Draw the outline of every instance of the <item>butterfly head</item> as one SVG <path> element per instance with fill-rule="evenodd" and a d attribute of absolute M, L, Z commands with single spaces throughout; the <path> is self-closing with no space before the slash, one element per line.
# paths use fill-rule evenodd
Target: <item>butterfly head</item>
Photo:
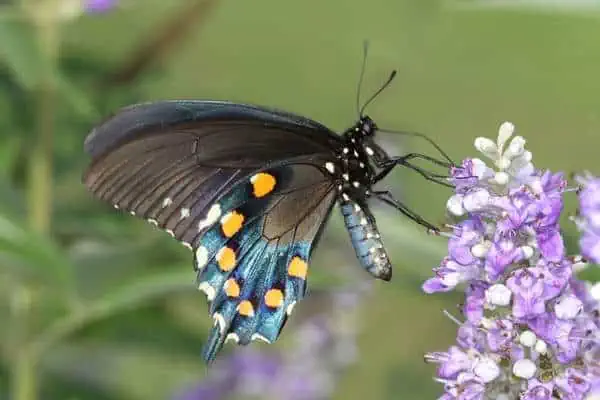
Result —
<path fill-rule="evenodd" d="M 356 135 L 363 138 L 370 137 L 374 137 L 375 133 L 378 128 L 374 121 L 368 116 L 362 116 L 357 123 L 354 130 L 359 135 Z"/>

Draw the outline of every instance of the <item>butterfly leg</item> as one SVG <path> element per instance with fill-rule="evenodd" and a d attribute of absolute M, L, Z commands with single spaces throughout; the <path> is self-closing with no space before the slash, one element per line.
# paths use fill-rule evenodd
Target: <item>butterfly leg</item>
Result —
<path fill-rule="evenodd" d="M 454 187 L 445 180 L 449 177 L 447 175 L 439 174 L 431 172 L 410 163 L 409 160 L 414 158 L 419 159 L 423 159 L 445 167 L 450 167 L 450 164 L 422 154 L 416 153 L 411 153 L 406 156 L 388 159 L 380 164 L 383 168 L 373 179 L 374 183 L 378 182 L 383 179 L 398 165 L 402 165 L 417 172 L 426 179 L 435 183 L 448 187 Z"/>
<path fill-rule="evenodd" d="M 436 233 L 440 231 L 440 229 L 434 225 L 425 220 L 420 216 L 408 208 L 398 200 L 394 198 L 393 194 L 389 191 L 376 191 L 372 193 L 376 198 L 385 203 L 393 207 L 409 218 L 421 225 L 425 227 L 432 233 Z"/>

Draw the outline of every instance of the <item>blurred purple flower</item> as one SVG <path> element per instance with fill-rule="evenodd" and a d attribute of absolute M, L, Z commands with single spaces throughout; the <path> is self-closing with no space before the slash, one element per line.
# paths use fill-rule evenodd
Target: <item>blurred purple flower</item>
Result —
<path fill-rule="evenodd" d="M 84 8 L 86 12 L 93 13 L 101 13 L 109 11 L 114 8 L 117 4 L 119 0 L 84 0 Z"/>
<path fill-rule="evenodd" d="M 329 313 L 321 312 L 309 318 L 296 329 L 294 337 L 294 346 L 281 353 L 272 352 L 264 353 L 250 347 L 239 349 L 228 357 L 219 359 L 206 378 L 199 384 L 186 390 L 174 398 L 174 400 L 223 400 L 231 398 L 249 398 L 299 400 L 324 400 L 331 397 L 335 384 L 335 378 L 342 370 L 356 360 L 356 326 L 352 316 L 366 287 L 353 287 L 348 290 L 343 290 L 330 294 L 330 299 L 334 306 Z"/>
<path fill-rule="evenodd" d="M 466 298 L 462 309 L 466 320 L 459 328 L 456 345 L 447 351 L 426 354 L 426 361 L 439 364 L 437 380 L 444 384 L 445 393 L 440 400 L 522 399 L 527 400 L 586 400 L 591 388 L 600 386 L 600 304 L 588 286 L 573 276 L 573 259 L 566 256 L 559 223 L 566 183 L 562 174 L 536 170 L 531 162 L 532 154 L 524 149 L 525 141 L 521 136 L 512 137 L 514 128 L 509 122 L 500 127 L 497 141 L 479 137 L 475 142 L 476 148 L 494 163 L 495 171 L 478 159 L 464 160 L 461 166 L 450 170 L 456 193 L 448 200 L 447 207 L 451 214 L 465 218 L 456 224 L 448 244 L 449 255 L 435 271 L 435 276 L 424 283 L 423 289 L 426 293 L 449 291 L 462 282 L 466 283 Z M 577 221 L 583 231 L 582 250 L 584 256 L 600 261 L 600 181 L 588 176 L 580 193 L 581 219 Z"/>
<path fill-rule="evenodd" d="M 583 188 L 579 191 L 580 217 L 575 220 L 583 234 L 580 240 L 580 245 L 582 256 L 593 263 L 600 264 L 600 179 L 589 174 L 577 177 L 577 180 Z"/>

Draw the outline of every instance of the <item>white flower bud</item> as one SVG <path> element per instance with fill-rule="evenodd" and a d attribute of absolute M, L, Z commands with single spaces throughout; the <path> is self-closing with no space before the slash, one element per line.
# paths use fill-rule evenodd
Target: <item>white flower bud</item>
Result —
<path fill-rule="evenodd" d="M 509 145 L 502 156 L 509 159 L 513 159 L 522 155 L 524 151 L 524 147 L 526 142 L 524 138 L 520 136 L 515 136 L 511 141 Z"/>
<path fill-rule="evenodd" d="M 463 207 L 463 195 L 455 194 L 448 199 L 446 206 L 447 210 L 451 213 L 456 216 L 461 216 L 465 214 L 465 211 Z"/>
<path fill-rule="evenodd" d="M 536 343 L 537 338 L 534 332 L 528 330 L 524 332 L 519 336 L 519 340 L 522 345 L 526 347 L 533 347 Z"/>
<path fill-rule="evenodd" d="M 575 296 L 571 295 L 562 298 L 556 303 L 554 308 L 556 315 L 558 318 L 567 320 L 575 318 L 581 311 L 583 307 L 583 303 Z"/>
<path fill-rule="evenodd" d="M 500 374 L 500 369 L 496 363 L 492 359 L 488 357 L 482 357 L 475 361 L 475 364 L 473 368 L 473 373 L 481 379 L 484 383 L 488 383 L 492 381 L 497 378 Z"/>
<path fill-rule="evenodd" d="M 545 354 L 547 352 L 548 348 L 546 342 L 542 340 L 537 340 L 536 344 L 535 345 L 535 351 L 541 354 Z"/>
<path fill-rule="evenodd" d="M 501 170 L 505 170 L 509 168 L 511 166 L 511 162 L 510 159 L 506 158 L 507 157 L 501 156 L 495 163 L 496 167 Z"/>
<path fill-rule="evenodd" d="M 537 368 L 534 362 L 528 359 L 521 359 L 516 362 L 513 366 L 512 372 L 516 376 L 523 379 L 531 379 L 535 375 Z"/>
<path fill-rule="evenodd" d="M 471 252 L 474 257 L 480 258 L 484 258 L 487 254 L 490 248 L 492 243 L 491 242 L 486 240 L 471 247 Z"/>
<path fill-rule="evenodd" d="M 526 259 L 530 259 L 534 254 L 534 249 L 530 246 L 522 246 L 520 249 L 525 260 Z"/>
<path fill-rule="evenodd" d="M 529 151 L 524 151 L 521 155 L 513 159 L 511 163 L 511 168 L 518 170 L 530 163 L 531 163 L 532 157 L 532 153 Z"/>
<path fill-rule="evenodd" d="M 513 134 L 515 130 L 515 125 L 510 122 L 503 122 L 499 128 L 497 143 L 498 144 L 498 148 L 502 148 L 504 145 Z"/>
<path fill-rule="evenodd" d="M 490 199 L 490 195 L 488 191 L 484 189 L 480 189 L 476 191 L 468 194 L 464 197 L 462 205 L 466 211 L 471 212 L 479 211 L 484 208 L 488 205 Z"/>
<path fill-rule="evenodd" d="M 493 179 L 493 182 L 499 185 L 505 185 L 509 182 L 510 178 L 509 174 L 508 174 L 505 172 L 499 171 L 501 172 L 496 172 L 496 173 Z"/>
<path fill-rule="evenodd" d="M 487 289 L 485 293 L 485 297 L 487 302 L 492 305 L 501 306 L 507 306 L 510 304 L 512 293 L 505 285 L 501 284 L 494 284 Z"/>
<path fill-rule="evenodd" d="M 597 282 L 591 286 L 590 291 L 591 296 L 596 300 L 600 301 L 600 282 Z"/>
<path fill-rule="evenodd" d="M 498 149 L 495 143 L 491 140 L 483 137 L 479 137 L 475 139 L 474 145 L 477 150 L 489 158 L 494 159 L 496 158 L 498 153 Z"/>
<path fill-rule="evenodd" d="M 480 322 L 481 326 L 485 329 L 489 329 L 488 330 L 496 327 L 496 323 L 495 321 L 488 318 L 483 317 Z"/>

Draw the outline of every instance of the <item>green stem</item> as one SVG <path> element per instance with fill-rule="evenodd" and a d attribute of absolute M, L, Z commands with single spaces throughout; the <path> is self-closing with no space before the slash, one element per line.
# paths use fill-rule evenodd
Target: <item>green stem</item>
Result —
<path fill-rule="evenodd" d="M 11 299 L 12 317 L 12 343 L 14 343 L 14 348 L 10 349 L 12 354 L 12 360 L 11 389 L 14 400 L 32 400 L 36 399 L 37 389 L 37 381 L 35 373 L 35 360 L 32 356 L 27 345 L 27 334 L 30 322 L 31 298 L 31 293 L 24 286 L 20 285 L 13 290 Z"/>
<path fill-rule="evenodd" d="M 53 157 L 54 116 L 55 112 L 55 84 L 53 75 L 58 49 L 58 34 L 56 24 L 51 21 L 43 21 L 37 25 L 39 36 L 40 50 L 44 52 L 45 59 L 47 63 L 43 76 L 34 94 L 37 104 L 36 120 L 37 128 L 37 136 L 31 156 L 28 194 L 30 226 L 35 230 L 44 234 L 49 232 L 51 223 L 52 205 Z"/>
<path fill-rule="evenodd" d="M 54 70 L 57 62 L 59 41 L 59 22 L 40 13 L 32 13 L 30 21 L 36 30 L 39 49 L 43 57 L 43 73 L 32 95 L 36 101 L 36 114 L 37 134 L 30 158 L 28 189 L 29 222 L 31 229 L 42 234 L 48 234 L 50 230 L 52 210 L 53 152 L 53 144 L 55 101 L 55 87 Z M 31 290 L 22 282 L 15 286 L 14 297 L 18 306 L 14 307 L 11 324 L 14 328 L 13 355 L 11 377 L 11 392 L 13 400 L 36 400 L 38 396 L 37 355 L 31 351 L 28 341 L 31 333 L 30 329 L 33 306 L 31 301 L 19 301 L 23 298 L 30 299 Z"/>
<path fill-rule="evenodd" d="M 24 348 L 18 351 L 16 359 L 12 367 L 13 368 L 12 383 L 12 391 L 14 396 L 14 400 L 32 400 L 37 398 L 37 382 L 35 361 Z"/>

